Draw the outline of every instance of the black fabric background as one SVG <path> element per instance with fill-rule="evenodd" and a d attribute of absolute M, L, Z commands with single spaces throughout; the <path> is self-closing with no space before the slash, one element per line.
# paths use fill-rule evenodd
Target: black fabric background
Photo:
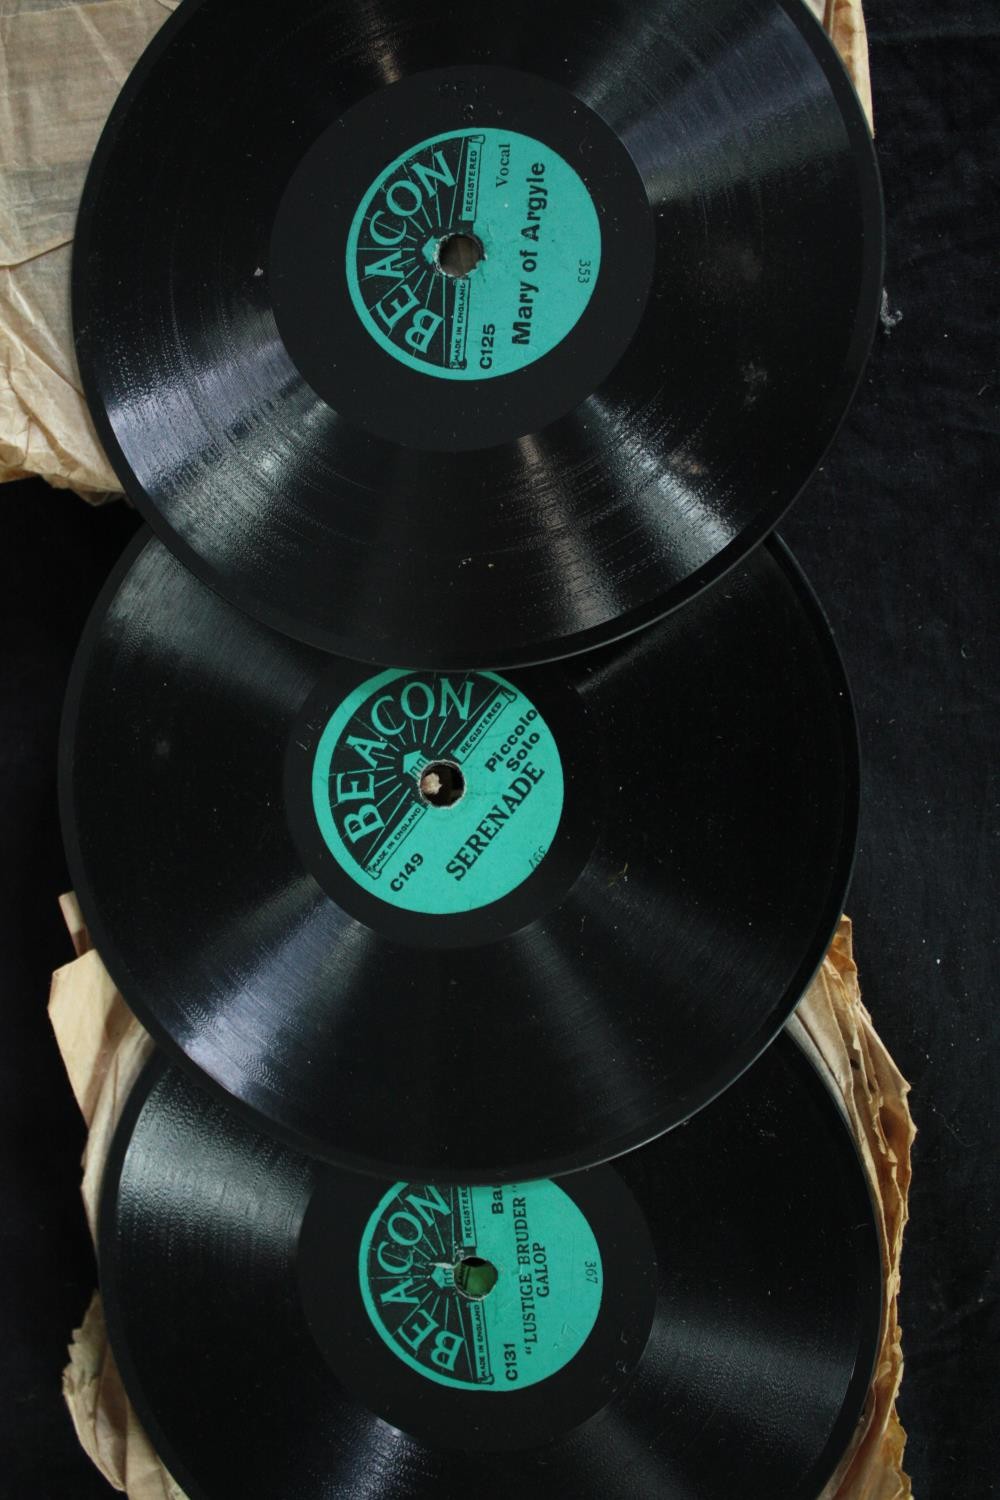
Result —
<path fill-rule="evenodd" d="M 996 1411 L 998 1316 L 996 1161 L 998 1071 L 996 861 L 999 820 L 995 752 L 998 727 L 996 437 L 997 373 L 997 92 L 1000 75 L 1000 7 L 939 0 L 868 0 L 879 152 L 888 202 L 888 308 L 902 319 L 881 331 L 856 405 L 824 468 L 783 528 L 824 599 L 853 678 L 862 731 L 866 781 L 861 850 L 850 900 L 864 992 L 882 1034 L 914 1086 L 912 1105 L 920 1128 L 902 1302 L 908 1368 L 901 1406 L 910 1435 L 908 1462 L 918 1500 L 974 1500 L 999 1491 Z M 74 497 L 24 483 L 1 495 L 0 611 L 3 671 L 0 677 L 0 868 L 2 1049 L 0 1053 L 0 1283 L 4 1303 L 0 1390 L 0 1496 L 88 1499 L 112 1494 L 79 1450 L 59 1393 L 67 1337 L 86 1307 L 95 1275 L 77 1191 L 83 1131 L 44 1015 L 49 971 L 72 956 L 55 903 L 67 880 L 57 823 L 54 776 L 58 713 L 71 653 L 91 600 L 136 522 L 122 504 L 94 511 Z"/>

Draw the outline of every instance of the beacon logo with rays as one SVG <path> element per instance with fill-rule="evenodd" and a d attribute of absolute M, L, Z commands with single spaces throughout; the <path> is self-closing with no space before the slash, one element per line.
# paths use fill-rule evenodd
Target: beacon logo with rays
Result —
<path fill-rule="evenodd" d="M 539 870 L 561 824 L 565 782 L 556 738 L 537 707 L 513 684 L 491 671 L 436 673 L 389 669 L 360 683 L 333 709 L 317 742 L 310 777 L 313 812 L 325 846 L 344 873 L 379 901 L 422 915 L 459 915 L 501 900 Z"/>
<path fill-rule="evenodd" d="M 591 1335 L 603 1301 L 604 1273 L 601 1251 L 586 1213 L 562 1187 L 546 1179 L 520 1184 L 456 1186 L 397 1182 L 378 1200 L 361 1236 L 358 1263 L 360 1296 L 373 1327 L 391 1352 L 421 1375 L 443 1385 L 494 1394 L 521 1389 L 549 1378 L 576 1357 Z"/>
<path fill-rule="evenodd" d="M 476 1194 L 469 1187 L 398 1184 L 383 1198 L 364 1235 L 359 1268 L 364 1301 L 381 1335 L 407 1363 L 444 1384 L 491 1386 L 494 1382 L 485 1302 L 461 1290 L 463 1269 L 478 1237 Z"/>
<path fill-rule="evenodd" d="M 350 856 L 369 879 L 380 880 L 390 862 L 414 848 L 414 836 L 423 819 L 435 815 L 434 803 L 427 798 L 428 766 L 461 768 L 508 706 L 518 698 L 514 690 L 490 675 L 474 673 L 450 675 L 401 675 L 372 692 L 357 708 L 338 735 L 328 774 L 329 806 L 339 835 Z"/>
<path fill-rule="evenodd" d="M 464 133 L 429 141 L 390 168 L 376 184 L 365 203 L 353 253 L 353 284 L 373 331 L 410 359 L 459 372 L 467 368 L 470 297 L 469 277 L 441 274 L 440 247 L 453 236 L 472 237 L 477 209 L 484 136 Z"/>

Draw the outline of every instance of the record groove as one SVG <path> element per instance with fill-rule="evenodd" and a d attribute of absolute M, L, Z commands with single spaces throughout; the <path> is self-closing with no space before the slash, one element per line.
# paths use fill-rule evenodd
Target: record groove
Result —
<path fill-rule="evenodd" d="M 609 1165 L 550 1182 L 474 1190 L 376 1179 L 337 1171 L 275 1144 L 178 1071 L 155 1059 L 136 1086 L 115 1139 L 105 1177 L 100 1232 L 102 1290 L 112 1344 L 129 1394 L 159 1454 L 193 1500 L 237 1493 L 249 1500 L 441 1495 L 656 1496 L 663 1500 L 814 1500 L 851 1440 L 870 1379 L 882 1316 L 879 1240 L 867 1183 L 841 1108 L 787 1035 L 723 1098 L 688 1127 Z M 452 1260 L 489 1241 L 498 1276 L 476 1309 L 448 1279 Z M 526 1384 L 532 1361 L 548 1357 L 555 1367 Z M 421 1294 L 426 1282 L 435 1292 L 422 1311 L 401 1299 Z M 429 1263 L 409 1275 L 405 1253 Z M 506 1342 L 487 1337 L 512 1320 Z"/>
<path fill-rule="evenodd" d="M 186 572 L 158 542 L 137 537 L 96 605 L 70 679 L 61 752 L 61 800 L 70 868 L 94 942 L 130 1005 L 159 1040 L 290 1142 L 342 1164 L 388 1175 L 477 1182 L 549 1176 L 618 1155 L 685 1119 L 735 1079 L 775 1034 L 811 979 L 842 910 L 857 825 L 857 742 L 847 686 L 827 624 L 787 552 L 772 542 L 685 610 L 623 644 L 559 664 L 510 674 L 382 672 L 326 656 L 250 621 Z M 467 779 L 452 805 L 433 806 L 421 788 L 443 766 Z"/>
<path fill-rule="evenodd" d="M 184 564 L 242 608 L 281 631 L 356 660 L 423 667 L 525 664 L 583 650 L 619 637 L 676 607 L 737 562 L 775 523 L 819 463 L 856 386 L 876 323 L 882 271 L 882 204 L 867 121 L 833 45 L 800 0 L 687 0 L 544 7 L 513 0 L 498 17 L 436 0 L 369 7 L 185 0 L 145 53 L 114 108 L 87 180 L 74 247 L 74 322 L 80 370 L 101 439 L 126 490 Z M 481 257 L 463 278 L 441 271 L 442 248 L 458 235 Z"/>

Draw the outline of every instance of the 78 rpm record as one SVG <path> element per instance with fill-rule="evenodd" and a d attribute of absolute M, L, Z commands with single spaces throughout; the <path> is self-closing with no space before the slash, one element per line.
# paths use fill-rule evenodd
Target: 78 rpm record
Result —
<path fill-rule="evenodd" d="M 129 1393 L 157 1450 L 191 1500 L 326 1500 L 330 1497 L 510 1496 L 651 1497 L 668 1500 L 815 1500 L 852 1438 L 872 1370 L 881 1319 L 881 1252 L 866 1180 L 840 1109 L 798 1046 L 784 1035 L 736 1087 L 690 1125 L 608 1165 L 558 1179 L 475 1187 L 412 1180 L 389 1182 L 332 1168 L 275 1143 L 180 1072 L 155 1059 L 132 1093 L 106 1171 L 100 1238 L 101 1285 L 113 1348 Z"/>
<path fill-rule="evenodd" d="M 882 267 L 882 207 L 868 124 L 833 46 L 801 0 L 636 0 L 579 5 L 512 0 L 501 11 L 434 0 L 392 0 L 371 8 L 320 0 L 183 0 L 128 80 L 98 148 L 82 204 L 74 255 L 74 317 L 80 369 L 101 438 L 124 486 L 170 549 L 223 595 L 280 631 L 357 660 L 436 668 L 533 663 L 609 642 L 670 610 L 738 561 L 774 524 L 819 463 L 855 388 L 876 322 Z"/>
<path fill-rule="evenodd" d="M 857 742 L 845 679 L 826 622 L 788 553 L 772 542 L 683 610 L 615 647 L 519 672 L 373 670 L 320 652 L 254 623 L 189 574 L 158 541 L 138 537 L 111 578 L 86 630 L 68 690 L 61 759 L 64 824 L 73 878 L 95 943 L 128 1002 L 159 1040 L 304 1150 L 388 1177 L 426 1173 L 456 1181 L 520 1180 L 592 1165 L 679 1123 L 734 1080 L 780 1028 L 817 967 L 841 910 L 853 854 L 857 812 Z"/>

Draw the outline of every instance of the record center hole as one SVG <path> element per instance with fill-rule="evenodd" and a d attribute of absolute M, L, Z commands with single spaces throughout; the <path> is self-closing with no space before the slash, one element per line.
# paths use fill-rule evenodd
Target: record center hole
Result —
<path fill-rule="evenodd" d="M 484 257 L 484 251 L 480 242 L 472 236 L 461 233 L 448 234 L 438 242 L 436 256 L 438 268 L 446 275 L 453 278 L 461 278 L 467 276 L 479 263 Z"/>
<path fill-rule="evenodd" d="M 465 779 L 461 770 L 455 763 L 448 761 L 437 761 L 426 767 L 420 776 L 419 791 L 423 800 L 431 806 L 443 808 L 452 806 L 464 795 L 466 787 Z"/>
<path fill-rule="evenodd" d="M 463 1295 L 471 1300 L 483 1300 L 494 1288 L 498 1280 L 499 1272 L 491 1262 L 475 1256 L 467 1256 L 453 1267 L 453 1278 L 455 1286 Z"/>

